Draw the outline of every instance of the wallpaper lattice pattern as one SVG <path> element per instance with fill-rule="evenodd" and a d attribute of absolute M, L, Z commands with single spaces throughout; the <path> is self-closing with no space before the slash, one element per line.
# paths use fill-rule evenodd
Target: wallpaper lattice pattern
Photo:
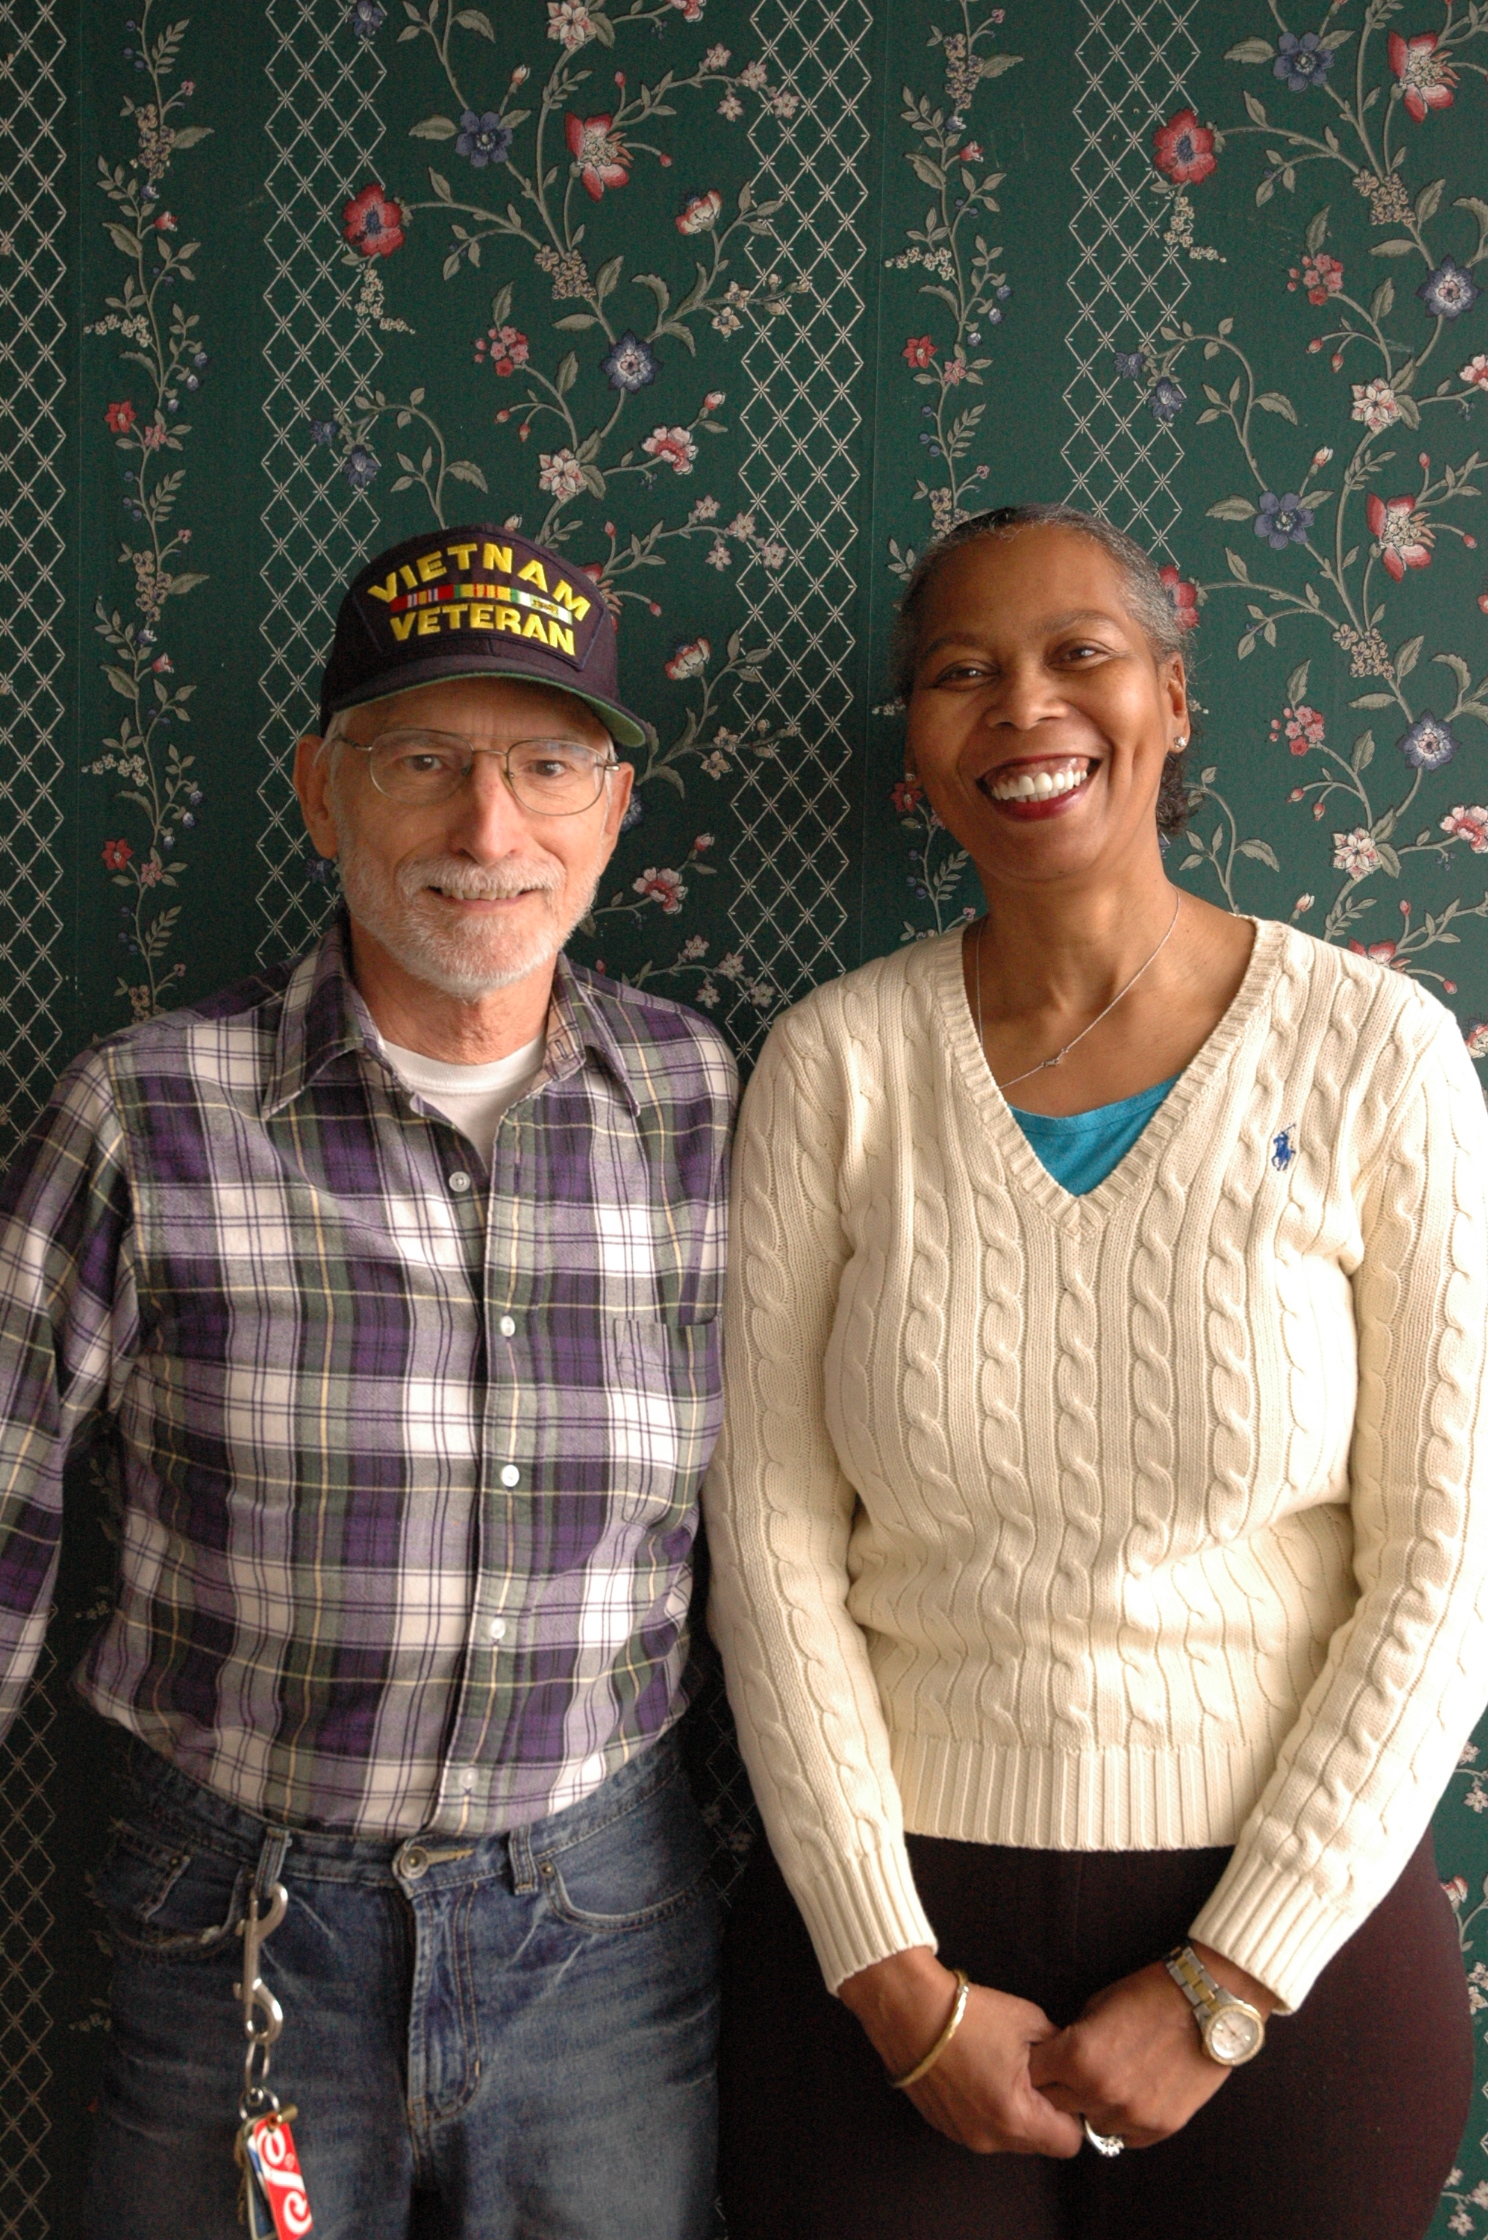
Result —
<path fill-rule="evenodd" d="M 865 957 L 956 923 L 975 908 L 966 863 L 905 775 L 883 664 L 895 595 L 929 536 L 987 502 L 1060 496 L 1103 508 L 1157 551 L 1193 649 L 1204 716 L 1192 829 L 1174 874 L 1229 907 L 1285 918 L 1426 980 L 1488 1054 L 1488 564 L 1478 542 L 1488 405 L 1488 14 L 1458 0 L 1323 0 L 1305 17 L 1259 0 L 1018 0 L 983 10 L 951 0 L 502 0 L 271 0 L 255 11 L 186 0 L 0 0 L 3 537 L 5 1124 L 12 1140 L 72 1048 L 303 945 L 332 900 L 293 811 L 287 751 L 309 720 L 336 584 L 375 543 L 473 515 L 521 524 L 588 570 L 619 617 L 627 685 L 660 727 L 583 953 L 711 1011 L 748 1055 L 779 1005 Z M 0 2065 L 0 2218 L 8 2232 L 72 2234 L 102 1982 L 80 1889 L 102 1815 L 76 1776 L 99 1766 L 96 1738 L 53 1685 L 6 1754 L 0 1844 Z M 1465 1761 L 1437 1820 L 1438 1856 L 1488 2015 L 1488 1757 Z M 88 1631 L 107 1559 L 87 1474 L 53 1647 L 64 1666 Z M 745 1790 L 717 1718 L 701 1734 L 724 1879 L 749 1839 Z M 1488 2117 L 1475 2115 L 1437 2229 L 1488 2234 Z"/>

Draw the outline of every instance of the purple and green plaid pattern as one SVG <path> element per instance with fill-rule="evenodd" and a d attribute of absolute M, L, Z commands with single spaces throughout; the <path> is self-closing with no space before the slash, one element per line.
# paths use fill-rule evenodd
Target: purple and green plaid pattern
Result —
<path fill-rule="evenodd" d="M 56 1567 L 65 1454 L 99 1408 L 116 1419 L 125 1481 L 118 1601 L 78 1675 L 86 1699 L 209 1787 L 261 1817 L 373 1835 L 498 1832 L 571 1804 L 667 1727 L 680 1709 L 697 1492 L 720 1415 L 717 1329 L 734 1065 L 719 1035 L 683 1008 L 560 965 L 541 1081 L 502 1121 L 488 1181 L 469 1142 L 396 1080 L 348 978 L 340 928 L 300 963 L 115 1037 L 70 1066 L 0 1197 L 0 1713 L 12 1716 L 34 1665 Z"/>

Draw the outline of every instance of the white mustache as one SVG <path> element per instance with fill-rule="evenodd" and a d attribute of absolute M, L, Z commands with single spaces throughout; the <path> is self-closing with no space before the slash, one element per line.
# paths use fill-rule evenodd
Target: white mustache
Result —
<path fill-rule="evenodd" d="M 423 891 L 435 888 L 456 899 L 476 900 L 509 899 L 527 892 L 554 892 L 564 883 L 561 866 L 514 859 L 482 869 L 452 857 L 426 859 L 400 867 L 396 881 L 404 901 L 412 901 Z"/>

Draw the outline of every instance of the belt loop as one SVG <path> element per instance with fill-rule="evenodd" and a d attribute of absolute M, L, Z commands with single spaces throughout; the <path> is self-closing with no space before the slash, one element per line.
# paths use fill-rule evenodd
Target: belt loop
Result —
<path fill-rule="evenodd" d="M 511 1832 L 507 1841 L 514 1893 L 525 1895 L 534 1893 L 539 1886 L 527 1827 L 523 1826 Z"/>
<path fill-rule="evenodd" d="M 292 1840 L 291 1830 L 268 1827 L 265 1833 L 253 1879 L 252 1887 L 262 1904 L 267 1900 L 274 1886 L 280 1879 L 284 1862 Z"/>

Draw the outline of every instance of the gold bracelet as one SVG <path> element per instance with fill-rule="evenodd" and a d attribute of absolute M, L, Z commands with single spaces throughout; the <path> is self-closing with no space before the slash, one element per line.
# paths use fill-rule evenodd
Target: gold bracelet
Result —
<path fill-rule="evenodd" d="M 890 2081 L 893 2089 L 904 2090 L 921 2080 L 938 2062 L 962 2023 L 969 1995 L 970 1983 L 965 1971 L 958 1969 L 954 1971 L 957 1991 L 950 2015 L 940 2034 L 923 2058 L 905 2074 Z"/>

